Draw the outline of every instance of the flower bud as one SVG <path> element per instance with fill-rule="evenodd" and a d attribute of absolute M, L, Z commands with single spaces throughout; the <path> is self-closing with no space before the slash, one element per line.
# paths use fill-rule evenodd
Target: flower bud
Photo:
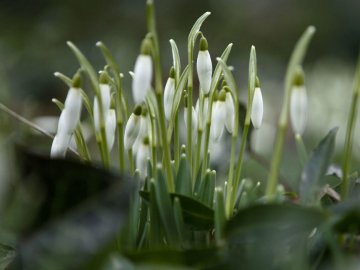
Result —
<path fill-rule="evenodd" d="M 210 90 L 211 83 L 212 77 L 212 63 L 208 48 L 207 40 L 203 37 L 202 37 L 200 41 L 200 48 L 197 59 L 197 72 L 199 80 L 200 85 L 200 89 L 206 94 L 208 94 Z"/>
<path fill-rule="evenodd" d="M 233 98 L 228 87 L 225 87 L 226 91 L 225 107 L 226 109 L 225 126 L 228 132 L 232 134 L 234 130 L 234 125 L 235 111 Z"/>
<path fill-rule="evenodd" d="M 141 106 L 136 106 L 133 112 L 130 116 L 125 128 L 124 137 L 124 146 L 125 150 L 130 150 L 133 145 L 138 135 L 140 127 L 141 111 Z"/>
<path fill-rule="evenodd" d="M 145 100 L 147 92 L 150 90 L 153 70 L 152 61 L 150 54 L 150 47 L 149 40 L 145 39 L 142 45 L 141 54 L 137 57 L 134 69 L 134 74 L 132 84 L 132 88 L 133 96 L 135 103 L 141 103 Z"/>
<path fill-rule="evenodd" d="M 253 125 L 256 129 L 260 128 L 261 124 L 262 124 L 263 112 L 263 102 L 262 95 L 260 87 L 256 87 L 254 93 L 252 104 L 251 113 L 251 120 Z"/>
<path fill-rule="evenodd" d="M 105 127 L 106 131 L 107 145 L 109 152 L 110 152 L 113 147 L 114 143 L 116 128 L 116 113 L 114 109 L 110 109 L 107 114 Z"/>
<path fill-rule="evenodd" d="M 211 126 L 210 135 L 213 141 L 218 141 L 220 138 L 223 132 L 225 124 L 226 116 L 226 106 L 225 101 L 226 97 L 226 93 L 224 89 L 222 89 L 219 94 L 218 99 L 219 100 L 214 101 L 213 106 L 211 121 Z"/>
<path fill-rule="evenodd" d="M 167 120 L 169 120 L 171 116 L 171 113 L 174 99 L 175 93 L 175 71 L 173 67 L 172 67 L 170 71 L 170 75 L 166 83 L 164 93 L 164 106 L 165 116 Z"/>
<path fill-rule="evenodd" d="M 300 68 L 295 76 L 294 85 L 291 90 L 290 109 L 290 116 L 292 127 L 296 135 L 297 134 L 302 135 L 304 131 L 306 126 L 307 116 L 307 96 L 306 89 L 304 83 L 304 74 Z"/>
<path fill-rule="evenodd" d="M 51 158 L 64 158 L 69 144 L 70 143 L 71 135 L 70 135 L 66 133 L 60 133 L 55 136 L 53 141 L 52 143 L 50 155 Z"/>
<path fill-rule="evenodd" d="M 139 147 L 136 157 L 136 169 L 139 170 L 140 177 L 141 177 L 145 178 L 147 175 L 147 168 L 148 158 L 150 158 L 150 152 L 149 141 L 148 137 L 145 137 Z"/>

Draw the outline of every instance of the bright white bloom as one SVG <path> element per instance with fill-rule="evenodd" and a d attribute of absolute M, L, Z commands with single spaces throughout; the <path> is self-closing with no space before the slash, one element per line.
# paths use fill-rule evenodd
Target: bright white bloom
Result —
<path fill-rule="evenodd" d="M 307 120 L 307 96 L 306 89 L 304 85 L 300 85 L 302 86 L 293 86 L 293 88 L 291 92 L 290 109 L 290 115 L 292 126 L 293 129 L 296 134 L 302 135 L 305 129 Z"/>
<path fill-rule="evenodd" d="M 258 129 L 261 125 L 263 117 L 263 102 L 262 95 L 260 87 L 256 87 L 254 93 L 251 111 L 251 120 L 253 124 L 254 128 Z"/>
<path fill-rule="evenodd" d="M 134 69 L 134 74 L 132 84 L 132 88 L 133 98 L 136 104 L 137 103 L 141 103 L 146 100 L 145 99 L 148 91 L 150 90 L 153 70 L 152 61 L 150 55 L 141 54 L 137 57 Z"/>
<path fill-rule="evenodd" d="M 106 130 L 106 134 L 108 150 L 110 152 L 114 144 L 115 135 L 116 127 L 116 113 L 114 109 L 110 109 L 107 114 L 105 126 Z"/>
<path fill-rule="evenodd" d="M 69 145 L 71 137 L 80 119 L 81 110 L 82 104 L 82 99 L 81 94 L 79 88 L 71 87 L 67 95 L 66 99 L 64 103 L 64 108 L 61 113 L 58 124 L 57 133 L 52 144 L 50 156 L 53 158 L 56 157 L 65 157 L 66 151 Z"/>
<path fill-rule="evenodd" d="M 210 90 L 211 83 L 212 77 L 212 63 L 208 48 L 207 42 L 205 38 L 201 38 L 200 43 L 200 48 L 197 59 L 197 72 L 200 84 L 200 89 L 206 94 L 208 94 Z"/>
<path fill-rule="evenodd" d="M 142 107 L 138 106 L 134 109 L 134 111 L 130 116 L 125 128 L 124 137 L 124 146 L 125 150 L 130 150 L 132 147 L 139 133 L 140 127 L 141 112 L 141 108 Z"/>
<path fill-rule="evenodd" d="M 167 120 L 169 120 L 171 116 L 171 112 L 173 105 L 175 93 L 175 79 L 171 77 L 169 77 L 166 83 L 164 93 L 164 106 L 165 116 Z"/>
<path fill-rule="evenodd" d="M 136 169 L 139 170 L 140 177 L 145 178 L 147 175 L 147 170 L 148 158 L 150 158 L 150 152 L 149 141 L 147 137 L 145 137 L 143 141 L 140 145 L 136 156 Z"/>
<path fill-rule="evenodd" d="M 144 138 L 149 136 L 149 128 L 150 122 L 148 118 L 147 113 L 143 113 L 140 118 L 140 127 L 138 135 L 132 147 L 133 153 L 134 154 L 136 154 L 138 150 L 140 145 L 142 142 Z"/>
<path fill-rule="evenodd" d="M 232 96 L 230 92 L 227 92 L 226 95 L 225 105 L 226 109 L 226 113 L 225 126 L 228 132 L 232 134 L 234 130 L 234 125 L 235 111 L 234 104 Z"/>
<path fill-rule="evenodd" d="M 225 101 L 218 100 L 213 103 L 212 115 L 211 120 L 211 125 L 210 136 L 213 141 L 217 141 L 220 139 L 223 132 L 226 118 L 226 108 Z"/>
<path fill-rule="evenodd" d="M 64 158 L 69 144 L 70 143 L 71 135 L 64 133 L 60 133 L 55 136 L 52 144 L 50 156 L 52 157 L 50 158 Z"/>

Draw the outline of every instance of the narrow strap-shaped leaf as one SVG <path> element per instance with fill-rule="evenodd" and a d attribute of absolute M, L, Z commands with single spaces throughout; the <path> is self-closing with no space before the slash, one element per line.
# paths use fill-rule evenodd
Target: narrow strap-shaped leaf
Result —
<path fill-rule="evenodd" d="M 186 233 L 183 217 L 182 213 L 181 204 L 179 198 L 175 197 L 173 203 L 173 208 L 175 220 L 176 227 L 178 235 L 178 238 L 183 245 L 186 237 L 185 233 Z"/>
<path fill-rule="evenodd" d="M 192 192 L 192 187 L 190 171 L 189 165 L 185 154 L 181 154 L 180 162 L 178 172 L 176 176 L 176 193 L 183 194 L 189 196 L 191 196 Z"/>
<path fill-rule="evenodd" d="M 178 48 L 175 41 L 172 39 L 170 39 L 170 43 L 172 51 L 173 65 L 175 70 L 175 74 L 176 82 L 178 83 L 180 78 L 181 64 Z"/>
<path fill-rule="evenodd" d="M 226 220 L 225 216 L 225 212 L 224 197 L 223 191 L 220 187 L 215 190 L 215 216 L 214 214 L 215 222 L 214 220 L 215 228 L 215 238 L 217 243 L 219 243 L 223 238 L 224 225 Z"/>

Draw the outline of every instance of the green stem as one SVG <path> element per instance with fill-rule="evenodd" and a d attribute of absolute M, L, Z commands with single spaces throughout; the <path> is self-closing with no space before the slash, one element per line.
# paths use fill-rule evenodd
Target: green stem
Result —
<path fill-rule="evenodd" d="M 120 172 L 124 172 L 125 170 L 125 166 L 124 151 L 124 137 L 123 122 L 118 121 L 117 123 L 118 135 L 118 140 L 119 154 L 118 152 L 119 158 L 119 164 Z"/>
<path fill-rule="evenodd" d="M 180 149 L 179 132 L 179 118 L 177 113 L 175 116 L 174 133 L 174 154 L 175 166 L 176 170 L 177 170 L 179 166 L 180 156 Z"/>
<path fill-rule="evenodd" d="M 358 103 L 358 99 L 360 88 L 360 84 L 359 87 L 355 87 L 353 94 L 351 107 L 349 115 L 346 134 L 345 145 L 343 165 L 342 167 L 343 173 L 343 180 L 341 184 L 341 196 L 342 200 L 344 200 L 348 197 L 349 187 L 349 172 L 352 153 L 352 149 L 354 132 L 355 128 L 357 112 Z"/>

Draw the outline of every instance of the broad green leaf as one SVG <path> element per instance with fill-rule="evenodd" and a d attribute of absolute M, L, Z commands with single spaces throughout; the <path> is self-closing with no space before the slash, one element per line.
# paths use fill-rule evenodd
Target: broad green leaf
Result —
<path fill-rule="evenodd" d="M 333 128 L 327 135 L 319 144 L 314 150 L 311 154 L 308 161 L 305 166 L 301 176 L 300 187 L 299 186 L 300 199 L 302 203 L 306 204 L 310 204 L 315 203 L 318 191 L 320 190 L 321 180 L 324 176 L 331 161 L 331 158 L 334 150 L 336 131 L 337 133 L 337 128 Z"/>
<path fill-rule="evenodd" d="M 170 43 L 172 51 L 173 64 L 175 71 L 176 77 L 176 82 L 178 83 L 180 78 L 181 64 L 178 48 L 175 41 L 172 39 L 170 39 Z"/>
<path fill-rule="evenodd" d="M 196 229 L 200 229 L 207 230 L 213 228 L 214 218 L 214 211 L 210 208 L 204 204 L 190 197 L 181 194 L 171 193 L 171 198 L 174 199 L 175 197 L 179 199 L 181 205 L 184 222 L 189 225 Z M 145 199 L 150 204 L 150 196 L 149 192 L 141 191 L 140 193 L 141 197 Z"/>
<path fill-rule="evenodd" d="M 225 226 L 225 238 L 228 242 L 230 254 L 229 255 L 229 265 L 231 269 L 240 263 L 244 269 L 290 269 L 299 258 L 301 262 L 306 262 L 307 255 L 306 246 L 310 234 L 315 228 L 319 228 L 327 220 L 325 213 L 317 209 L 288 204 L 266 204 L 252 206 L 239 211 Z"/>
<path fill-rule="evenodd" d="M 212 208 L 213 204 L 213 200 L 215 188 L 216 174 L 216 173 L 217 172 L 208 170 L 205 175 L 200 185 L 200 187 L 197 196 L 201 202 Z"/>

